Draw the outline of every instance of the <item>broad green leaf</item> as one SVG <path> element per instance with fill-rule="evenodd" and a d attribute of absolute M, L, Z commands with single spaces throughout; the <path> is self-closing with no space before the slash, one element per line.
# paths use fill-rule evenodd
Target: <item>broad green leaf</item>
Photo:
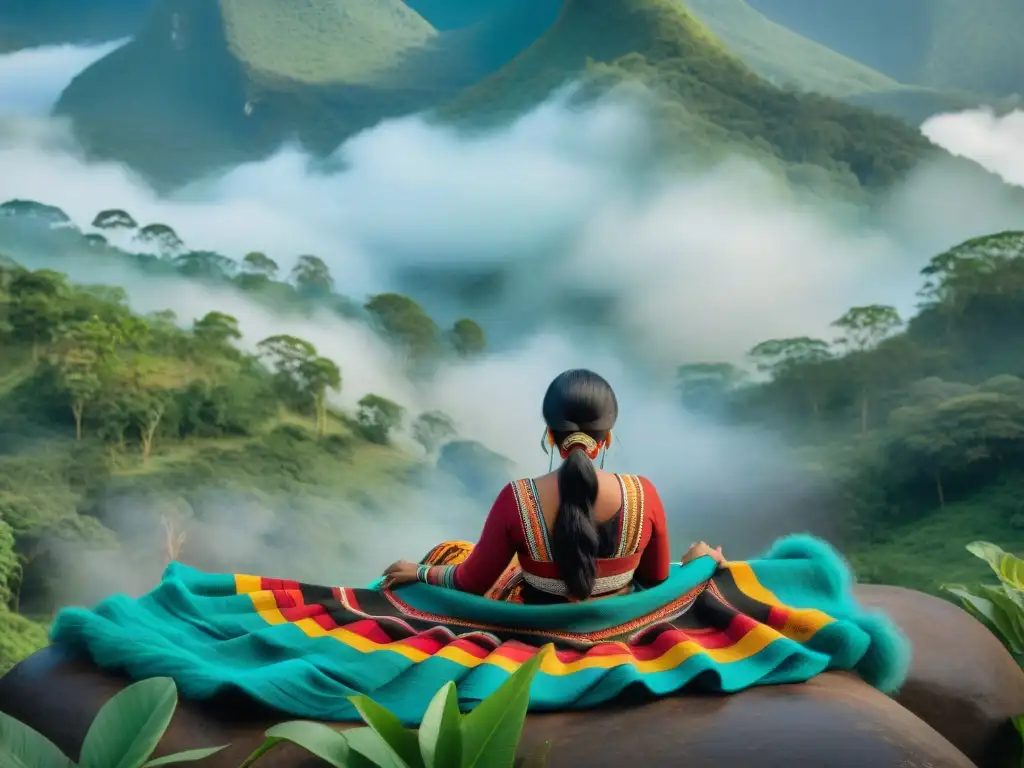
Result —
<path fill-rule="evenodd" d="M 410 768 L 424 768 L 416 733 L 404 727 L 394 714 L 365 696 L 354 696 L 349 698 L 365 722 L 374 730 L 401 761 Z"/>
<path fill-rule="evenodd" d="M 549 646 L 544 648 L 518 670 L 490 696 L 485 699 L 471 712 L 462 718 L 462 768 L 511 768 L 514 764 L 517 748 L 528 708 L 531 683 L 540 666 L 543 657 L 548 651 Z"/>
<path fill-rule="evenodd" d="M 457 689 L 454 683 L 449 682 L 436 693 L 427 709 L 418 731 L 418 738 L 421 754 L 426 768 L 444 768 L 461 765 L 461 714 L 459 710 Z"/>
<path fill-rule="evenodd" d="M 172 719 L 177 703 L 176 686 L 171 678 L 151 678 L 134 683 L 117 694 L 103 706 L 87 732 L 81 752 L 80 768 L 140 768 L 148 759 L 163 736 Z"/>
<path fill-rule="evenodd" d="M 1006 552 L 994 544 L 979 541 L 970 544 L 966 547 L 970 553 L 986 561 L 1003 583 L 1016 590 L 1024 590 L 1024 560 Z"/>
<path fill-rule="evenodd" d="M 978 590 L 981 596 L 990 600 L 996 609 L 993 614 L 993 623 L 1012 653 L 1017 654 L 1024 653 L 1024 623 L 1020 615 L 1020 608 L 1006 593 L 1003 587 L 990 587 L 986 585 L 979 585 Z"/>
<path fill-rule="evenodd" d="M 211 756 L 225 749 L 228 745 L 224 745 L 218 747 L 190 750 L 173 754 L 147 762 L 143 768 L 156 768 L 160 766 L 199 761 Z"/>
<path fill-rule="evenodd" d="M 72 761 L 64 755 L 50 740 L 27 725 L 0 711 L 0 764 L 5 768 L 74 768 Z"/>
<path fill-rule="evenodd" d="M 354 768 L 407 768 L 409 767 L 399 758 L 378 733 L 369 727 L 361 727 L 345 731 L 344 735 L 353 755 L 353 759 L 350 765 Z"/>
<path fill-rule="evenodd" d="M 302 748 L 336 768 L 351 768 L 349 745 L 344 736 L 326 724 L 306 721 L 293 721 L 280 724 L 265 731 L 266 740 L 243 764 L 243 768 L 247 768 L 262 756 L 283 742 L 290 742 Z"/>
<path fill-rule="evenodd" d="M 941 585 L 942 589 L 959 598 L 964 608 L 978 619 L 987 625 L 994 625 L 995 619 L 996 606 L 988 599 L 972 592 L 970 588 L 963 585 L 950 585 Z"/>

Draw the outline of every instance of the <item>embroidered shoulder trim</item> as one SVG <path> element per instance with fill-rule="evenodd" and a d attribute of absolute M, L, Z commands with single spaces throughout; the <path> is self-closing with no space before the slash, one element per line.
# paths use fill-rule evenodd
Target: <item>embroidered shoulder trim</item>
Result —
<path fill-rule="evenodd" d="M 642 484 L 636 475 L 616 475 L 620 485 L 623 500 L 622 519 L 620 527 L 621 532 L 616 557 L 626 557 L 636 554 L 639 547 L 642 535 L 645 511 L 644 506 L 644 493 Z"/>
<path fill-rule="evenodd" d="M 534 482 L 530 479 L 516 480 L 512 484 L 517 506 L 520 516 L 530 558 L 537 561 L 552 561 L 551 550 L 548 540 L 547 526 L 541 511 Z"/>

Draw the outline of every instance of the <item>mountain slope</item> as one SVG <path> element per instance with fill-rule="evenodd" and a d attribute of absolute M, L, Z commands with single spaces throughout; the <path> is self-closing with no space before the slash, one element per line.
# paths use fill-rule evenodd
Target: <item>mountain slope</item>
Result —
<path fill-rule="evenodd" d="M 794 31 L 905 83 L 940 88 L 959 89 L 994 95 L 1008 95 L 1024 91 L 1024 47 L 1020 43 L 1020 30 L 1024 29 L 1024 3 L 1014 0 L 871 0 L 843 3 L 814 0 L 749 0 L 751 6 L 773 20 Z"/>
<path fill-rule="evenodd" d="M 909 169 L 930 146 L 918 133 L 897 121 L 820 96 L 785 91 L 768 84 L 727 51 L 720 41 L 677 0 L 565 0 L 560 18 L 540 40 L 497 73 L 471 89 L 441 114 L 477 122 L 493 122 L 509 118 L 540 102 L 564 84 L 580 79 L 601 91 L 621 84 L 642 83 L 662 95 L 663 125 L 676 144 L 693 155 L 704 156 L 716 146 L 743 150 L 812 172 L 815 167 L 864 187 L 884 187 Z"/>
<path fill-rule="evenodd" d="M 734 53 L 754 71 L 775 84 L 792 84 L 802 89 L 832 96 L 842 97 L 857 93 L 892 89 L 898 86 L 896 80 L 773 22 L 750 6 L 745 0 L 680 0 Z"/>
<path fill-rule="evenodd" d="M 404 55 L 430 41 L 437 33 L 424 19 L 399 0 L 309 0 L 299 3 L 294 0 L 220 0 L 226 38 L 230 50 L 254 76 L 314 84 L 344 83 L 366 85 L 398 63 Z"/>

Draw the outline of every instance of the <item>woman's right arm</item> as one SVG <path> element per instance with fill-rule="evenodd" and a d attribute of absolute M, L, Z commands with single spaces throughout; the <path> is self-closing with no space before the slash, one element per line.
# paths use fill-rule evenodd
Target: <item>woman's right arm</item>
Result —
<path fill-rule="evenodd" d="M 474 594 L 482 595 L 495 583 L 517 552 L 521 525 L 513 487 L 510 483 L 498 495 L 487 518 L 480 539 L 464 562 L 454 566 L 420 566 L 417 571 L 417 579 L 430 584 L 447 587 Z"/>

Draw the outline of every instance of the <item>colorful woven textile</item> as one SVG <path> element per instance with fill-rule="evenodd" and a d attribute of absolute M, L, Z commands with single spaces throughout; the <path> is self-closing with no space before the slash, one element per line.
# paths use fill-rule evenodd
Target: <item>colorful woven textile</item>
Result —
<path fill-rule="evenodd" d="M 781 539 L 763 557 L 717 570 L 709 557 L 672 568 L 669 579 L 655 588 L 583 603 L 533 606 L 417 583 L 391 591 L 318 586 L 248 575 L 210 575 L 179 564 L 170 564 L 159 586 L 139 599 L 111 596 L 91 610 L 72 608 L 61 611 L 52 628 L 53 643 L 85 652 L 102 668 L 125 670 L 132 677 L 170 676 L 185 698 L 206 699 L 233 688 L 294 717 L 340 721 L 360 719 L 346 696 L 364 693 L 391 710 L 407 725 L 418 724 L 432 695 L 446 682 L 455 681 L 464 712 L 494 691 L 524 660 L 553 643 L 531 688 L 531 710 L 584 709 L 611 701 L 625 690 L 639 688 L 656 697 L 675 693 L 686 686 L 733 693 L 755 685 L 801 682 L 829 669 L 852 670 L 883 691 L 897 688 L 910 662 L 907 643 L 885 616 L 865 614 L 853 600 L 848 566 L 826 543 L 803 535 Z M 456 543 L 435 548 L 431 556 L 457 560 L 468 550 Z"/>

